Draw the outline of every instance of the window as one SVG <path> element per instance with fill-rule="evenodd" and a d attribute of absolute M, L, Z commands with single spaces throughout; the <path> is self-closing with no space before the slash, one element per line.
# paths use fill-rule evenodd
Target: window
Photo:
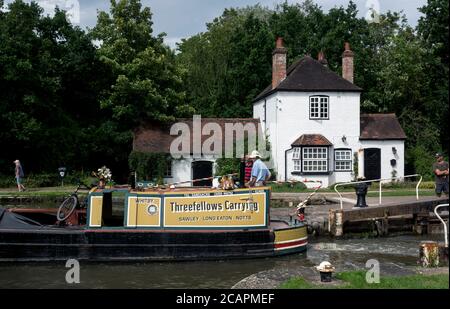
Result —
<path fill-rule="evenodd" d="M 303 150 L 303 172 L 328 172 L 328 149 L 325 147 L 304 147 Z"/>
<path fill-rule="evenodd" d="M 299 147 L 295 147 L 297 148 L 294 148 L 293 158 L 294 168 L 294 172 L 301 172 L 301 148 Z"/>
<path fill-rule="evenodd" d="M 335 158 L 335 171 L 352 171 L 352 151 L 350 150 L 342 150 L 337 149 L 334 153 L 335 155 L 334 160 Z"/>
<path fill-rule="evenodd" d="M 168 160 L 167 162 L 166 169 L 164 176 L 166 178 L 171 178 L 172 176 L 172 160 Z"/>
<path fill-rule="evenodd" d="M 310 119 L 329 119 L 329 97 L 325 96 L 311 96 L 310 99 Z"/>

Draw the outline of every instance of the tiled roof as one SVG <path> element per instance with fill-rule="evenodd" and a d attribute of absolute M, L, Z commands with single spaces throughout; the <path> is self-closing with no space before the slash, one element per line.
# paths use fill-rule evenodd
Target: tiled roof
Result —
<path fill-rule="evenodd" d="M 286 73 L 286 77 L 276 88 L 272 89 L 272 85 L 270 85 L 255 98 L 254 102 L 258 101 L 271 94 L 277 91 L 297 91 L 301 92 L 310 91 L 328 91 L 351 92 L 360 92 L 363 90 L 323 65 L 318 61 L 309 56 L 306 56 L 301 59 L 290 66 Z"/>
<path fill-rule="evenodd" d="M 305 134 L 300 136 L 297 140 L 295 140 L 292 144 L 293 147 L 306 146 L 331 146 L 332 144 L 329 140 L 322 135 L 318 134 Z"/>
<path fill-rule="evenodd" d="M 395 114 L 391 113 L 392 114 L 362 114 L 360 119 L 360 140 L 390 140 L 407 139 L 406 135 L 401 126 Z"/>
<path fill-rule="evenodd" d="M 178 123 L 188 126 L 190 134 L 190 148 L 192 153 L 194 137 L 196 138 L 193 133 L 193 122 L 192 118 L 183 118 L 181 119 L 177 119 L 176 122 L 164 125 L 150 123 L 135 129 L 133 136 L 133 150 L 135 151 L 153 153 L 170 153 L 171 142 L 182 134 L 180 133 L 174 135 L 170 135 L 170 130 L 173 124 Z M 225 128 L 226 124 L 232 125 L 239 124 L 245 125 L 252 124 L 257 131 L 257 134 L 262 134 L 259 123 L 259 119 L 249 118 L 201 118 L 201 130 L 203 131 L 204 126 L 207 124 L 216 124 L 221 128 L 222 132 L 221 136 L 216 135 L 213 138 L 211 133 L 207 135 L 200 134 L 200 141 L 198 141 L 198 145 L 202 145 L 207 140 L 211 143 L 217 139 L 217 143 L 222 143 L 222 150 L 225 151 Z M 207 149 L 207 153 L 214 153 L 215 149 Z"/>

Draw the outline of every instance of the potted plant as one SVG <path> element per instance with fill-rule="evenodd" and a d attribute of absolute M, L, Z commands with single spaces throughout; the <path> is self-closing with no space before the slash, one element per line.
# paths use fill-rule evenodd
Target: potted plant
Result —
<path fill-rule="evenodd" d="M 335 267 L 331 265 L 331 263 L 325 261 L 321 263 L 320 264 L 320 265 L 315 268 L 320 272 L 321 282 L 331 282 L 332 278 L 332 273 L 334 272 L 335 268 Z"/>
<path fill-rule="evenodd" d="M 104 189 L 107 183 L 108 182 L 112 181 L 112 174 L 110 170 L 110 169 L 105 166 L 103 166 L 97 170 L 97 173 L 93 172 L 93 175 L 99 179 L 98 186 L 99 189 Z"/>

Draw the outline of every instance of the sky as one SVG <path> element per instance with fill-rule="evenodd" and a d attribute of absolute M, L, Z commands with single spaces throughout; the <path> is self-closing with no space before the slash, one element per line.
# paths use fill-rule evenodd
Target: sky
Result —
<path fill-rule="evenodd" d="M 271 8 L 285 0 L 142 0 L 143 5 L 151 7 L 153 13 L 154 31 L 155 35 L 164 31 L 167 35 L 165 41 L 168 45 L 172 47 L 183 38 L 185 38 L 206 30 L 206 23 L 211 21 L 216 17 L 220 16 L 225 8 L 236 7 L 243 7 L 258 4 Z M 57 4 L 60 8 L 75 12 L 72 16 L 72 22 L 79 25 L 83 29 L 87 27 L 91 28 L 96 24 L 97 10 L 108 11 L 110 2 L 109 0 L 35 0 L 44 8 L 46 13 L 52 13 L 55 6 Z M 426 4 L 427 0 L 354 0 L 359 10 L 361 17 L 366 16 L 370 7 L 372 7 L 378 11 L 384 13 L 389 10 L 394 11 L 403 11 L 407 18 L 410 25 L 415 26 L 421 15 L 417 8 Z M 347 5 L 349 0 L 314 0 L 325 12 L 336 6 Z M 301 0 L 288 0 L 289 3 L 303 2 Z M 6 0 L 5 3 L 13 2 L 11 0 Z"/>

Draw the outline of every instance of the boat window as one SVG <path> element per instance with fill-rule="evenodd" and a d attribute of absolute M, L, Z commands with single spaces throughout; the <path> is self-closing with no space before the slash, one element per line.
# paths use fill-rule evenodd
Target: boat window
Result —
<path fill-rule="evenodd" d="M 122 227 L 124 219 L 124 206 L 123 199 L 117 197 L 122 197 L 120 192 L 103 192 L 102 215 L 102 227 Z M 118 202 L 114 202 L 114 200 L 118 200 Z"/>

